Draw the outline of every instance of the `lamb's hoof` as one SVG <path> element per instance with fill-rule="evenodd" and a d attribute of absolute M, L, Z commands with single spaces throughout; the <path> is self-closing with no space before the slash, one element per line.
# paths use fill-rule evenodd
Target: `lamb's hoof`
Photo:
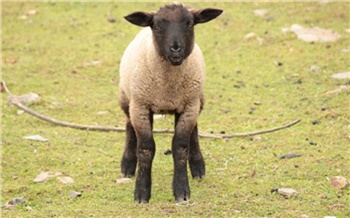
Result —
<path fill-rule="evenodd" d="M 132 161 L 131 159 L 131 161 L 124 158 L 122 159 L 121 170 L 122 176 L 128 178 L 133 177 L 135 175 L 136 167 L 137 162 L 136 161 Z"/>
<path fill-rule="evenodd" d="M 194 159 L 190 159 L 189 164 L 190 162 L 190 169 L 192 177 L 193 178 L 198 179 L 200 180 L 204 178 L 205 174 L 205 164 L 203 160 L 203 159 L 196 160 Z"/>
<path fill-rule="evenodd" d="M 134 176 L 134 174 L 126 174 L 122 173 L 122 177 L 125 178 L 130 178 Z"/>
<path fill-rule="evenodd" d="M 147 204 L 150 202 L 147 200 L 134 200 L 134 203 L 137 204 Z"/>
<path fill-rule="evenodd" d="M 146 190 L 143 188 L 137 187 L 135 188 L 134 197 L 134 203 L 137 204 L 145 204 L 149 203 L 150 197 L 151 199 L 151 194 L 150 189 Z"/>
<path fill-rule="evenodd" d="M 190 201 L 190 190 L 188 187 L 184 189 L 183 188 L 177 191 L 174 191 L 175 200 L 177 204 L 179 203 L 186 202 Z"/>
<path fill-rule="evenodd" d="M 135 169 L 133 167 L 129 168 L 123 167 L 121 171 L 122 175 L 122 177 L 126 178 L 130 178 L 134 176 L 135 174 Z"/>
<path fill-rule="evenodd" d="M 203 175 L 201 175 L 193 177 L 193 179 L 200 181 L 204 179 L 205 177 L 204 173 Z"/>
<path fill-rule="evenodd" d="M 188 195 L 184 196 L 176 198 L 176 203 L 179 204 L 183 204 L 184 203 L 185 204 L 189 202 L 190 201 L 190 197 L 191 196 Z"/>

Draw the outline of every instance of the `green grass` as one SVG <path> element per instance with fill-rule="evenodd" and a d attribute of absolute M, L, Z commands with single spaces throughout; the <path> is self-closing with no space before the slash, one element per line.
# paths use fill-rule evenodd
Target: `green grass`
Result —
<path fill-rule="evenodd" d="M 120 177 L 120 163 L 125 137 L 123 133 L 90 132 L 65 128 L 46 123 L 26 114 L 18 115 L 15 107 L 7 103 L 7 95 L 2 92 L 2 137 L 1 204 L 15 197 L 26 196 L 26 205 L 32 207 L 32 211 L 27 211 L 24 204 L 2 212 L 3 217 L 146 217 L 239 217 L 300 217 L 303 213 L 313 217 L 333 216 L 350 217 L 350 189 L 339 190 L 330 187 L 330 178 L 340 175 L 350 179 L 350 88 L 336 94 L 325 94 L 350 81 L 330 79 L 333 73 L 350 71 L 349 52 L 340 51 L 350 46 L 350 34 L 344 31 L 349 28 L 349 3 L 190 3 L 197 8 L 215 7 L 224 9 L 224 14 L 214 21 L 196 27 L 196 40 L 201 47 L 207 62 L 207 75 L 205 88 L 206 104 L 199 121 L 200 132 L 228 133 L 245 132 L 274 127 L 299 118 L 303 121 L 291 128 L 261 136 L 261 140 L 253 141 L 248 138 L 220 139 L 202 138 L 201 144 L 207 167 L 207 175 L 203 181 L 191 180 L 191 205 L 181 206 L 176 205 L 172 196 L 171 185 L 173 166 L 172 157 L 163 155 L 163 151 L 170 148 L 171 135 L 155 135 L 157 150 L 153 166 L 153 180 L 152 197 L 149 205 L 133 205 L 133 184 L 116 184 L 114 180 Z M 32 109 L 54 118 L 77 123 L 116 126 L 124 126 L 125 118 L 118 105 L 119 62 L 124 49 L 140 29 L 124 21 L 122 16 L 137 10 L 153 11 L 164 3 L 8 3 L 2 3 L 2 78 L 15 95 L 33 92 L 41 96 L 40 102 L 30 105 Z M 307 43 L 299 40 L 291 33 L 282 33 L 281 29 L 296 23 L 306 27 L 315 26 L 334 30 L 343 36 L 335 43 Z M 43 183 L 34 183 L 33 179 L 42 171 L 62 172 L 76 181 L 72 184 L 62 184 L 55 177 Z M 299 192 L 299 197 L 286 200 L 281 196 L 270 193 L 271 189 L 290 186 Z M 157 120 L 154 128 L 172 128 L 174 119 L 168 115 L 164 120 Z M 49 138 L 48 142 L 29 141 L 21 137 L 36 134 Z M 263 38 L 262 44 L 255 40 L 243 41 L 244 36 L 252 32 Z M 252 10 L 266 8 L 269 12 L 268 17 L 255 17 Z M 278 158 L 288 152 L 300 153 L 302 157 L 286 160 Z M 70 190 L 83 192 L 82 197 L 74 199 L 67 197 Z M 22 18 L 25 12 L 34 8 L 40 13 Z M 312 64 L 320 67 L 320 71 L 310 71 Z M 107 22 L 107 17 L 115 17 L 116 23 Z M 85 65 L 97 60 L 101 63 L 96 65 Z M 7 59 L 17 59 L 16 63 L 8 63 Z M 317 142 L 316 146 L 309 145 L 310 141 Z M 99 111 L 109 111 L 100 116 Z M 311 124 L 318 119 L 319 125 Z M 276 61 L 284 65 L 277 66 Z"/>

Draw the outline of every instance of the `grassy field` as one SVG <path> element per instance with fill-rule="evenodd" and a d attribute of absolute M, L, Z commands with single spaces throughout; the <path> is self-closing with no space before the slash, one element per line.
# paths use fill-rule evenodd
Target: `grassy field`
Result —
<path fill-rule="evenodd" d="M 202 152 L 206 161 L 207 175 L 203 181 L 190 180 L 191 192 L 191 202 L 186 205 L 176 205 L 172 195 L 171 185 L 173 168 L 172 157 L 162 153 L 170 147 L 171 135 L 155 135 L 157 149 L 153 167 L 153 180 L 152 197 L 149 205 L 134 205 L 133 200 L 134 183 L 118 184 L 114 181 L 120 177 L 120 163 L 125 137 L 123 133 L 82 131 L 56 126 L 39 120 L 27 114 L 18 114 L 15 106 L 7 104 L 7 94 L 2 92 L 2 134 L 1 205 L 16 197 L 24 196 L 27 202 L 10 210 L 2 210 L 2 217 L 218 217 L 301 217 L 304 213 L 310 217 L 336 216 L 341 217 L 350 217 L 350 189 L 341 190 L 330 187 L 332 176 L 343 176 L 350 180 L 350 79 L 336 80 L 331 78 L 332 74 L 350 71 L 350 36 L 349 30 L 350 3 L 189 3 L 196 8 L 209 7 L 221 8 L 225 11 L 219 18 L 209 23 L 196 26 L 196 39 L 204 54 L 207 66 L 207 76 L 205 88 L 206 104 L 199 121 L 200 132 L 229 133 L 246 132 L 275 127 L 300 118 L 299 124 L 288 129 L 263 135 L 255 140 L 249 138 L 218 139 L 201 138 Z M 54 118 L 76 123 L 110 126 L 124 126 L 125 118 L 118 105 L 118 68 L 123 51 L 140 28 L 127 23 L 122 16 L 137 10 L 152 11 L 160 7 L 163 3 L 8 3 L 2 3 L 2 78 L 13 93 L 17 95 L 33 92 L 40 95 L 41 100 L 31 105 L 32 109 Z M 305 27 L 317 26 L 338 32 L 342 36 L 337 42 L 323 43 L 313 43 L 301 41 L 292 33 L 284 33 L 280 30 L 297 23 Z M 54 177 L 40 184 L 32 181 L 41 172 L 59 172 L 74 179 L 73 184 L 64 184 Z M 300 194 L 287 200 L 270 190 L 282 187 L 293 188 Z M 155 122 L 155 128 L 173 128 L 173 116 Z M 40 135 L 47 138 L 47 142 L 32 141 L 22 138 L 29 135 Z M 254 9 L 266 9 L 269 13 L 262 17 L 253 15 Z M 292 159 L 280 159 L 281 156 L 290 152 L 302 155 Z M 67 194 L 73 190 L 83 193 L 81 197 L 71 199 Z M 255 33 L 256 37 L 244 39 L 248 33 Z M 347 84 L 340 92 L 329 92 Z"/>

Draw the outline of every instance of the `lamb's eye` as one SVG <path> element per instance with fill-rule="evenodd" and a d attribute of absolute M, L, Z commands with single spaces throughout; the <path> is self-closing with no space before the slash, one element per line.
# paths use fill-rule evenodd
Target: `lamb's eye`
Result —
<path fill-rule="evenodd" d="M 157 31 L 161 29 L 160 25 L 158 24 L 154 24 L 153 28 L 155 29 L 153 30 L 157 30 Z"/>
<path fill-rule="evenodd" d="M 194 23 L 192 21 L 188 23 L 188 29 L 192 30 L 194 27 Z"/>

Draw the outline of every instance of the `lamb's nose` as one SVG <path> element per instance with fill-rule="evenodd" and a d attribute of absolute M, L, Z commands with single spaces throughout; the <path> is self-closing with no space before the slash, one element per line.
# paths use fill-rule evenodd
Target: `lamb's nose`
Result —
<path fill-rule="evenodd" d="M 173 52 L 180 52 L 181 51 L 181 47 L 175 44 L 175 45 L 170 47 L 170 50 Z"/>

